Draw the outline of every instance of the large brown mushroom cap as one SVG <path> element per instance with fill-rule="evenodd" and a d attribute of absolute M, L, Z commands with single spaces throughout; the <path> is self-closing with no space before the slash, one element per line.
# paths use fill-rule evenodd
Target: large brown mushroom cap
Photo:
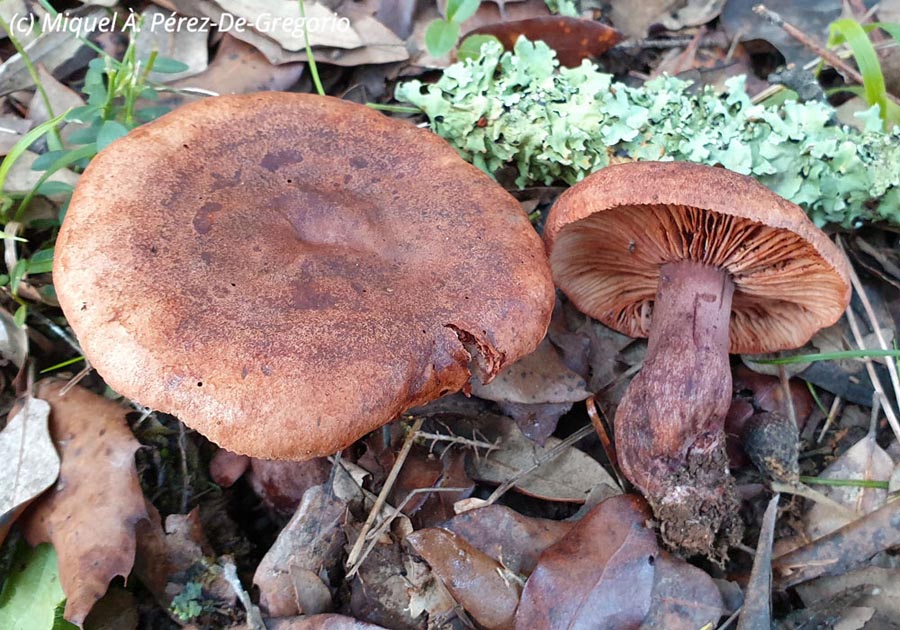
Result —
<path fill-rule="evenodd" d="M 799 208 L 751 178 L 720 168 L 681 162 L 634 162 L 611 166 L 595 173 L 562 195 L 551 210 L 544 233 L 555 281 L 579 309 L 626 335 L 646 337 L 662 265 L 684 259 L 724 268 L 735 284 L 730 330 L 731 353 L 760 353 L 802 346 L 818 329 L 833 324 L 842 314 L 850 298 L 849 270 L 844 256 Z"/>
<path fill-rule="evenodd" d="M 89 360 L 112 388 L 146 405 L 173 414 L 229 450 L 261 457 L 298 459 L 335 452 L 409 408 L 466 386 L 471 350 L 488 378 L 536 347 L 547 328 L 554 292 L 541 242 L 516 201 L 437 136 L 355 104 L 313 95 L 263 93 L 207 99 L 184 107 L 127 135 L 96 156 L 80 180 L 58 239 L 54 271 L 59 300 Z"/>

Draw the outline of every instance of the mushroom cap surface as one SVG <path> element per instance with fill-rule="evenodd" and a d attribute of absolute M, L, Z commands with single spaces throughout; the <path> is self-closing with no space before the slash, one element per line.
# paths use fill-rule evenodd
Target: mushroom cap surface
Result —
<path fill-rule="evenodd" d="M 517 201 L 435 135 L 356 104 L 308 94 L 262 93 L 210 98 L 183 107 L 111 144 L 90 163 L 73 195 L 56 247 L 54 279 L 59 301 L 90 362 L 113 389 L 145 405 L 172 414 L 230 451 L 266 458 L 301 459 L 333 453 L 412 407 L 467 386 L 472 358 L 486 379 L 536 347 L 547 329 L 555 295 L 543 246 Z"/>
<path fill-rule="evenodd" d="M 842 253 L 796 204 L 790 203 L 753 179 L 724 169 L 685 162 L 630 162 L 607 167 L 585 178 L 560 196 L 547 218 L 544 236 L 555 282 L 580 310 L 620 332 L 635 337 L 647 337 L 661 265 L 685 259 L 725 269 L 735 284 L 730 327 L 730 353 L 761 353 L 803 346 L 816 331 L 837 322 L 850 300 L 849 267 Z"/>

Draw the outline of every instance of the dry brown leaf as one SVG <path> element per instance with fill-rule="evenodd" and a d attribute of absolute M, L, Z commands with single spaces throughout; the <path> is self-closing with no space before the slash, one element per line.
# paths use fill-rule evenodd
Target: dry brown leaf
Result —
<path fill-rule="evenodd" d="M 832 532 L 808 544 L 776 557 L 772 563 L 778 588 L 786 588 L 822 576 L 839 575 L 859 566 L 877 553 L 900 544 L 900 501 L 895 500 L 839 529 Z"/>
<path fill-rule="evenodd" d="M 89 49 L 73 34 L 64 28 L 47 30 L 24 48 L 32 65 L 42 65 L 55 76 L 63 76 L 85 66 L 89 60 L 89 56 L 78 54 Z M 32 88 L 34 84 L 26 64 L 18 53 L 7 58 L 0 66 L 0 97 L 15 91 Z M 106 15 L 105 10 L 94 7 L 82 7 L 68 13 L 72 16 L 83 17 L 87 22 Z"/>
<path fill-rule="evenodd" d="M 135 556 L 135 527 L 148 517 L 135 466 L 134 453 L 141 446 L 133 436 L 125 419 L 126 409 L 77 385 L 62 396 L 60 391 L 66 383 L 53 379 L 46 379 L 36 384 L 34 393 L 51 404 L 50 431 L 62 459 L 60 477 L 54 488 L 27 514 L 24 534 L 31 545 L 49 541 L 58 553 L 60 581 L 67 598 L 64 618 L 76 624 L 81 624 L 95 602 L 103 595 L 112 579 L 117 576 L 126 577 L 131 571 Z"/>
<path fill-rule="evenodd" d="M 33 125 L 33 121 L 16 116 L 5 115 L 0 117 L 0 155 L 5 156 L 9 151 Z"/>
<path fill-rule="evenodd" d="M 470 382 L 472 394 L 491 401 L 529 404 L 544 403 L 572 403 L 586 399 L 590 394 L 585 388 L 585 382 L 580 376 L 566 367 L 552 343 L 546 337 L 534 352 L 517 361 L 498 374 L 489 384 L 482 384 L 479 377 L 473 377 Z"/>
<path fill-rule="evenodd" d="M 489 630 L 503 630 L 511 627 L 521 592 L 521 586 L 515 575 L 496 561 L 474 547 L 463 538 L 448 530 L 439 528 L 428 528 L 410 534 L 406 539 L 417 553 L 425 559 L 453 597 L 480 625 Z"/>
<path fill-rule="evenodd" d="M 639 630 L 697 630 L 701 628 L 714 627 L 723 613 L 723 606 L 721 594 L 713 579 L 705 572 L 676 557 L 661 551 L 655 560 L 655 570 L 650 612 L 641 625 Z"/>
<path fill-rule="evenodd" d="M 573 526 L 573 522 L 527 517 L 507 507 L 495 504 L 481 507 L 464 512 L 448 520 L 442 527 L 463 537 L 474 547 L 500 563 L 513 572 L 526 576 L 532 573 L 540 555 L 546 548 L 558 542 Z"/>
<path fill-rule="evenodd" d="M 345 503 L 333 496 L 325 486 L 314 486 L 307 490 L 300 505 L 260 563 L 254 576 L 254 583 L 260 590 L 260 606 L 264 614 L 275 617 L 291 616 L 302 613 L 313 614 L 329 611 L 331 606 L 328 584 L 330 577 L 336 575 L 341 548 L 345 543 L 343 524 L 347 507 Z"/>
<path fill-rule="evenodd" d="M 619 495 L 602 502 L 572 528 L 568 534 L 542 554 L 535 570 L 527 581 L 516 616 L 516 630 L 548 630 L 582 628 L 615 628 L 619 630 L 638 628 L 650 609 L 654 578 L 654 563 L 658 553 L 656 535 L 644 525 L 652 513 L 642 498 L 632 495 Z"/>
<path fill-rule="evenodd" d="M 286 90 L 295 84 L 303 74 L 306 64 L 298 62 L 276 65 L 269 62 L 264 55 L 251 45 L 226 33 L 222 37 L 216 54 L 204 72 L 186 79 L 175 81 L 170 86 L 183 90 L 202 90 L 220 94 L 237 94 L 271 90 L 278 91 Z M 161 95 L 160 102 L 172 107 L 203 97 L 189 92 L 174 92 Z"/>
<path fill-rule="evenodd" d="M 842 479 L 887 481 L 893 472 L 895 465 L 891 458 L 877 443 L 873 434 L 868 434 L 829 465 L 818 477 L 824 479 Z M 849 486 L 818 486 L 822 493 L 853 511 L 862 514 L 869 513 L 882 506 L 887 499 L 887 491 L 879 488 L 864 488 Z M 846 525 L 849 521 L 845 514 L 826 504 L 815 502 L 804 516 L 803 520 L 809 537 L 815 539 Z"/>
<path fill-rule="evenodd" d="M 4 539 L 9 528 L 25 507 L 55 482 L 60 471 L 60 460 L 49 434 L 48 425 L 50 406 L 46 401 L 28 396 L 22 405 L 13 410 L 5 428 L 0 433 L 0 506 L 0 543 Z"/>
<path fill-rule="evenodd" d="M 893 568 L 869 567 L 841 575 L 817 579 L 797 587 L 797 591 L 803 601 L 809 606 L 821 601 L 833 600 L 849 590 L 861 587 L 865 589 L 858 600 L 854 601 L 854 606 L 871 608 L 876 611 L 881 622 L 900 619 L 900 569 Z"/>
<path fill-rule="evenodd" d="M 213 22 L 222 24 L 224 15 L 227 24 L 239 18 L 247 20 L 245 27 L 239 30 L 232 26 L 229 32 L 235 37 L 255 47 L 274 65 L 295 62 L 306 61 L 304 30 L 294 26 L 299 23 L 299 10 L 295 0 L 173 0 L 172 4 L 179 13 L 211 18 Z M 307 30 L 317 61 L 344 66 L 401 61 L 409 58 L 404 43 L 389 29 L 365 12 L 359 12 L 351 2 L 336 12 L 319 3 L 308 2 L 304 4 L 307 20 L 318 20 L 324 27 Z M 273 24 L 277 18 L 282 28 L 276 28 Z M 264 16 L 264 21 L 258 21 L 259 16 Z"/>
<path fill-rule="evenodd" d="M 661 22 L 669 13 L 673 9 L 680 5 L 682 0 L 643 0 L 639 3 L 632 0 L 612 0 L 609 2 L 610 8 L 610 19 L 614 26 L 628 37 L 638 39 L 646 37 L 650 26 Z"/>
<path fill-rule="evenodd" d="M 42 123 L 54 117 L 67 111 L 84 105 L 84 100 L 77 92 L 59 81 L 41 64 L 37 66 L 37 72 L 40 79 L 44 94 L 46 94 L 52 111 L 48 111 L 47 106 L 43 98 L 33 98 L 30 103 L 29 110 L 29 117 L 37 124 Z"/>
<path fill-rule="evenodd" d="M 468 462 L 470 473 L 474 479 L 490 483 L 501 484 L 530 468 L 561 441 L 556 438 L 549 438 L 545 446 L 541 447 L 528 440 L 512 420 L 506 417 L 493 414 L 483 414 L 472 418 L 448 414 L 437 414 L 430 419 L 437 431 L 450 429 L 455 435 L 466 437 L 476 437 L 489 443 L 496 443 L 499 448 L 486 455 L 480 454 L 476 456 L 470 453 Z M 617 494 L 616 483 L 598 461 L 574 447 L 567 447 L 557 456 L 517 481 L 514 488 L 526 494 L 548 500 L 561 501 L 583 502 L 596 486 L 604 485 L 609 487 L 610 494 Z"/>

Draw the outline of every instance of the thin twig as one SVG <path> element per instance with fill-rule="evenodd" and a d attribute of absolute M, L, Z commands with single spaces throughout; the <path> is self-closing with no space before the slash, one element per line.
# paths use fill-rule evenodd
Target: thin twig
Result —
<path fill-rule="evenodd" d="M 224 578 L 232 588 L 232 589 L 247 612 L 247 626 L 249 630 L 267 630 L 259 610 L 252 602 L 249 595 L 243 587 L 238 576 L 236 567 L 232 559 L 228 556 L 224 556 L 219 560 L 223 570 L 222 574 Z"/>
<path fill-rule="evenodd" d="M 889 423 L 897 439 L 900 440 L 900 423 L 886 395 L 885 391 L 875 370 L 872 359 L 868 357 L 864 357 L 864 362 L 875 392 L 879 397 Z M 860 349 L 865 350 L 865 343 L 862 335 L 855 315 L 852 310 L 852 306 L 848 305 L 845 313 L 855 342 Z"/>
<path fill-rule="evenodd" d="M 418 437 L 433 441 L 433 443 L 442 442 L 469 447 L 475 449 L 485 449 L 489 452 L 499 449 L 498 443 L 491 443 L 463 437 L 459 436 L 419 431 Z"/>
<path fill-rule="evenodd" d="M 419 432 L 424 421 L 424 417 L 417 417 L 407 435 L 403 445 L 385 482 L 354 544 L 349 553 L 346 561 L 347 577 L 353 576 L 358 568 L 358 562 L 367 534 L 372 527 L 394 484 Z"/>
<path fill-rule="evenodd" d="M 495 502 L 504 494 L 530 473 L 556 458 L 576 442 L 590 434 L 594 429 L 592 425 L 586 425 L 568 437 L 536 459 L 532 465 L 520 471 L 508 479 L 495 489 L 495 491 L 485 500 L 485 505 L 489 505 Z"/>
<path fill-rule="evenodd" d="M 608 422 L 604 423 L 605 415 L 596 403 L 594 396 L 591 396 L 585 400 L 586 410 L 589 418 L 598 436 L 607 459 L 619 485 L 623 490 L 625 487 L 624 479 L 620 473 L 617 458 L 617 454 L 614 445 L 610 439 L 606 427 Z"/>
<path fill-rule="evenodd" d="M 864 288 L 852 265 L 848 265 L 851 283 L 862 304 L 871 328 L 875 335 L 881 349 L 886 350 L 890 349 L 882 334 L 880 325 Z M 900 374 L 898 370 L 896 362 L 893 358 L 886 357 L 883 359 L 892 383 L 895 399 L 900 405 Z M 843 242 L 841 238 L 837 238 L 837 244 L 846 257 L 846 252 Z M 883 406 L 887 405 L 887 401 L 883 401 Z M 900 439 L 900 433 L 897 438 Z M 887 408 L 885 412 L 887 415 Z"/>
<path fill-rule="evenodd" d="M 470 488 L 432 488 L 420 488 L 410 491 L 404 499 L 365 537 L 369 539 L 369 543 L 360 555 L 352 572 L 348 572 L 346 578 L 349 579 L 356 573 L 379 540 L 382 534 L 400 514 L 405 506 L 414 496 L 427 492 L 460 492 L 468 490 Z"/>
<path fill-rule="evenodd" d="M 817 443 L 821 443 L 826 433 L 834 422 L 837 416 L 842 400 L 839 396 L 836 396 L 829 411 L 824 425 L 817 440 Z"/>

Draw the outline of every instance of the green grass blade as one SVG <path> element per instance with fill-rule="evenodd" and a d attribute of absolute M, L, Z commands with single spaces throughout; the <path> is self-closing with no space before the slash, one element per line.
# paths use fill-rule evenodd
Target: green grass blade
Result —
<path fill-rule="evenodd" d="M 866 100 L 869 105 L 879 105 L 882 118 L 886 123 L 888 119 L 887 96 L 884 78 L 877 54 L 872 43 L 862 25 L 854 19 L 844 18 L 834 21 L 830 26 L 830 43 L 836 44 L 846 42 L 853 54 L 863 79 Z"/>
<path fill-rule="evenodd" d="M 839 351 L 823 353 L 816 353 L 769 359 L 756 359 L 749 356 L 744 356 L 745 360 L 750 362 L 759 364 L 778 365 L 801 363 L 809 363 L 821 361 L 852 359 L 879 358 L 883 357 L 900 358 L 900 350 L 865 349 L 867 350 L 859 350 Z"/>
<path fill-rule="evenodd" d="M 33 143 L 48 133 L 51 133 L 58 123 L 65 117 L 68 112 L 65 112 L 36 126 L 22 137 L 10 150 L 0 164 L 0 192 L 4 188 L 9 172 L 14 164 L 26 151 Z"/>

